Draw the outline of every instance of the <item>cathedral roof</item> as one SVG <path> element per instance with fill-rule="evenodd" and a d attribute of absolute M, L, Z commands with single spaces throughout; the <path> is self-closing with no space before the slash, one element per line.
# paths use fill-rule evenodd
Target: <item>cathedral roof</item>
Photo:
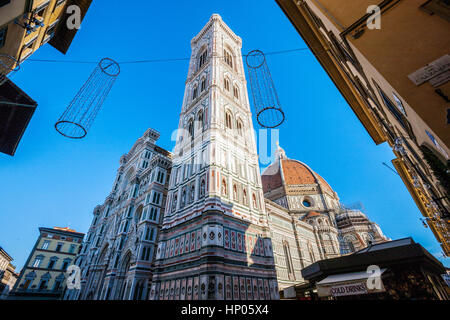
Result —
<path fill-rule="evenodd" d="M 287 158 L 283 148 L 278 147 L 275 158 L 275 162 L 268 166 L 261 175 L 264 193 L 265 192 L 276 189 L 283 186 L 283 181 L 285 186 L 298 185 L 304 185 L 319 184 L 323 188 L 329 191 L 333 192 L 332 188 L 329 185 L 322 177 L 301 161 L 291 159 Z"/>

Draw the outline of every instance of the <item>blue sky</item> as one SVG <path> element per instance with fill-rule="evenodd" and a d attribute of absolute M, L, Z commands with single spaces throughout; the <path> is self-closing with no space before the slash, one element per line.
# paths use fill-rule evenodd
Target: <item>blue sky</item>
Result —
<path fill-rule="evenodd" d="M 137 139 L 151 126 L 161 133 L 159 146 L 172 150 L 171 132 L 177 127 L 189 61 L 146 64 L 124 64 L 119 77 L 85 139 L 77 140 L 66 139 L 55 131 L 54 124 L 95 66 L 91 64 L 51 63 L 26 61 L 12 79 L 39 104 L 14 157 L 0 154 L 0 245 L 14 258 L 13 262 L 20 271 L 37 238 L 39 227 L 69 226 L 81 232 L 87 232 L 91 221 L 93 208 L 102 202 L 111 190 L 121 154 L 127 153 Z M 289 157 L 303 161 L 327 180 L 345 204 L 362 202 L 369 217 L 380 225 L 385 234 L 393 239 L 411 236 L 445 264 L 450 264 L 442 256 L 440 247 L 429 229 L 425 229 L 419 219 L 421 215 L 399 176 L 384 166 L 383 162 L 389 163 L 395 157 L 387 144 L 376 146 L 327 75 L 308 50 L 266 57 L 283 109 L 288 117 L 280 129 L 280 143 Z M 266 52 L 306 47 L 300 36 L 273 0 L 219 1 L 137 1 L 138 5 L 124 5 L 123 1 L 96 0 L 92 5 L 66 57 L 47 44 L 30 58 L 38 59 L 77 60 L 97 61 L 106 56 L 121 61 L 167 58 L 184 58 L 190 56 L 190 41 L 201 29 L 213 13 L 218 13 L 237 35 L 243 39 L 243 54 L 257 48 Z"/>

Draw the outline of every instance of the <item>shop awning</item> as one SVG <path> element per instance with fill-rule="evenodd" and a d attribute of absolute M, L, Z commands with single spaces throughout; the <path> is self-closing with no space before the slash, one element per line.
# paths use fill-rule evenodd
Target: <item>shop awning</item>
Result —
<path fill-rule="evenodd" d="M 380 272 L 376 277 L 372 277 L 372 273 L 364 271 L 358 272 L 331 275 L 322 280 L 317 283 L 317 292 L 320 297 L 333 296 L 337 296 L 358 295 L 381 292 L 385 291 L 381 278 L 381 276 L 387 269 L 385 268 L 380 270 Z"/>

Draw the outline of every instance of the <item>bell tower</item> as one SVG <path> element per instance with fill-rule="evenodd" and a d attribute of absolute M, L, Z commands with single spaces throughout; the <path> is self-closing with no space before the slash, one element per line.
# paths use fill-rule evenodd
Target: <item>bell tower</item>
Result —
<path fill-rule="evenodd" d="M 155 261 L 155 271 L 149 299 L 178 300 L 214 300 L 279 299 L 272 248 L 264 202 L 258 159 L 241 50 L 242 40 L 223 21 L 219 15 L 213 14 L 208 22 L 191 42 L 192 51 L 173 157 L 173 165 L 165 214 Z"/>

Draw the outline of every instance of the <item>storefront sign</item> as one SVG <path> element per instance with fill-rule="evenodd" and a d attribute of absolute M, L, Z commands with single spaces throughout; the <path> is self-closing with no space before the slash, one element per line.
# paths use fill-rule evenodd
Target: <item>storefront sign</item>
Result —
<path fill-rule="evenodd" d="M 450 70 L 450 55 L 447 54 L 436 60 L 430 63 L 424 67 L 414 72 L 408 76 L 411 81 L 417 86 L 434 78 L 449 70 Z M 433 80 L 434 86 L 441 85 L 448 81 L 448 76 L 446 73 L 437 80 Z"/>
<path fill-rule="evenodd" d="M 351 284 L 347 284 L 335 286 L 331 287 L 330 292 L 331 296 L 342 296 L 355 295 L 368 294 L 367 289 L 364 283 L 353 283 Z"/>

